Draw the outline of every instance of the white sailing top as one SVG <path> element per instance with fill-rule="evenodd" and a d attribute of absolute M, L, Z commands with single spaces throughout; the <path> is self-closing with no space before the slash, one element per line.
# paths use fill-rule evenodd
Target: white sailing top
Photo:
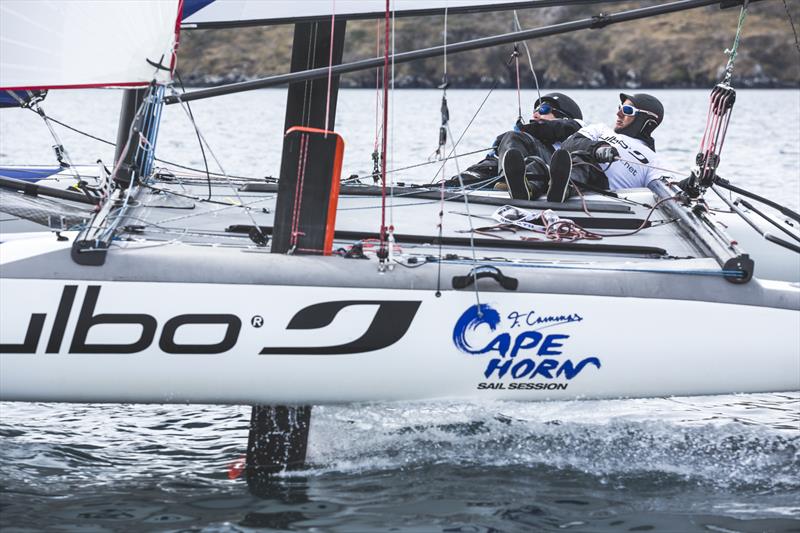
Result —
<path fill-rule="evenodd" d="M 600 164 L 609 181 L 609 190 L 643 187 L 647 187 L 649 183 L 661 176 L 655 170 L 644 165 L 658 166 L 656 153 L 641 140 L 622 134 L 617 133 L 604 124 L 592 124 L 581 129 L 577 133 L 595 141 L 603 141 L 619 150 L 620 158 L 628 161 L 616 161 L 610 164 Z M 643 165 L 633 163 L 639 160 Z"/>

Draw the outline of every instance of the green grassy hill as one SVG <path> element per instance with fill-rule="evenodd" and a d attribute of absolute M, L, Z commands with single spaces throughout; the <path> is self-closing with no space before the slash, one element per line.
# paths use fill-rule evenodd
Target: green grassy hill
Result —
<path fill-rule="evenodd" d="M 727 59 L 724 50 L 732 45 L 739 13 L 739 8 L 721 10 L 715 6 L 659 17 L 529 41 L 534 66 L 543 87 L 708 87 L 719 81 Z M 289 26 L 189 31 L 182 32 L 178 68 L 188 84 L 221 84 L 288 72 L 293 28 Z M 739 87 L 800 87 L 800 52 L 782 0 L 768 0 L 751 5 L 743 33 L 736 64 L 734 84 Z M 492 85 L 499 77 L 500 86 L 510 87 L 515 84 L 514 69 L 506 63 L 514 47 L 510 45 L 448 56 L 448 73 L 453 87 L 479 87 Z M 485 14 L 453 15 L 448 18 L 448 42 L 455 42 L 512 31 L 512 12 L 498 12 Z M 442 42 L 443 16 L 397 18 L 396 48 L 398 52 L 438 45 Z M 643 3 L 632 3 L 600 6 L 560 7 L 518 11 L 522 27 L 528 29 L 554 23 L 590 17 L 604 11 L 611 14 Z M 377 56 L 376 39 L 381 23 L 374 21 L 350 21 L 347 26 L 345 61 Z M 442 78 L 442 61 L 438 58 L 396 66 L 396 86 L 401 87 L 435 87 Z M 375 87 L 375 75 L 374 71 L 343 75 L 342 87 Z M 800 0 L 788 0 L 787 4 L 796 25 L 800 26 Z M 524 84 L 531 85 L 531 73 L 523 50 L 521 59 Z"/>

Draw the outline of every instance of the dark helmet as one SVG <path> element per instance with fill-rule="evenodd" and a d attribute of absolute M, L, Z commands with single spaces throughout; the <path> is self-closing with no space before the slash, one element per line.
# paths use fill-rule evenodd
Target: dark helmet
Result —
<path fill-rule="evenodd" d="M 632 123 L 626 127 L 616 131 L 633 137 L 644 139 L 649 139 L 651 134 L 662 121 L 664 116 L 664 108 L 660 101 L 652 95 L 641 93 L 631 95 L 620 92 L 620 102 L 623 103 L 629 99 L 633 105 L 642 112 L 637 113 Z"/>
<path fill-rule="evenodd" d="M 575 101 L 563 93 L 553 92 L 544 95 L 537 99 L 534 105 L 534 109 L 538 109 L 540 104 L 545 102 L 550 104 L 562 115 L 575 120 L 582 120 L 583 116 L 580 108 Z"/>

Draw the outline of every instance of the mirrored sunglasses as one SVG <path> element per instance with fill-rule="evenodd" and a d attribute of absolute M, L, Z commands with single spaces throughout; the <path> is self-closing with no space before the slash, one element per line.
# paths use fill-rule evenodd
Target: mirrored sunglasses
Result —
<path fill-rule="evenodd" d="M 548 103 L 541 103 L 538 108 L 534 110 L 541 115 L 546 115 L 552 113 L 558 116 L 567 116 L 563 112 L 555 107 Z"/>
<path fill-rule="evenodd" d="M 624 105 L 620 104 L 618 109 L 622 112 L 623 115 L 628 116 L 634 116 L 639 113 L 643 113 L 651 116 L 657 119 L 660 117 L 657 114 L 650 111 L 639 109 L 631 105 Z"/>

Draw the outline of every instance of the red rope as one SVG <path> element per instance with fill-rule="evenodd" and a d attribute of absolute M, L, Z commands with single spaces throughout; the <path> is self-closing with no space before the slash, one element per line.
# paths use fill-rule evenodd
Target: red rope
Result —
<path fill-rule="evenodd" d="M 713 106 L 714 106 L 713 95 L 709 102 L 709 107 L 707 113 L 707 119 L 703 135 L 698 152 L 699 151 L 700 153 L 704 152 L 706 142 L 709 130 L 709 126 L 711 121 Z"/>
<path fill-rule="evenodd" d="M 386 230 L 386 163 L 388 120 L 388 84 L 389 48 L 390 0 L 386 0 L 384 42 L 384 59 L 383 82 L 383 117 L 381 157 L 382 206 L 380 238 L 381 250 L 385 248 Z"/>
<path fill-rule="evenodd" d="M 378 148 L 380 131 L 379 106 L 380 100 L 380 69 L 376 68 L 375 75 L 375 121 L 375 132 L 373 152 L 378 152 Z M 376 21 L 376 56 L 380 54 L 380 22 L 378 18 Z"/>
<path fill-rule="evenodd" d="M 521 86 L 519 64 L 519 53 L 515 46 L 515 55 L 516 77 L 517 86 L 518 108 L 518 117 L 522 120 L 521 103 Z"/>
<path fill-rule="evenodd" d="M 297 246 L 300 236 L 305 235 L 300 230 L 300 215 L 304 182 L 308 153 L 308 136 L 302 133 L 300 143 L 300 149 L 298 155 L 298 162 L 297 177 L 295 193 L 292 214 L 292 229 L 290 237 L 290 245 L 293 247 Z"/>
<path fill-rule="evenodd" d="M 726 135 L 731 113 L 733 93 L 722 90 L 717 85 L 712 92 L 707 119 L 706 127 L 700 145 L 699 155 L 702 159 L 701 176 L 707 176 L 715 167 L 718 163 Z"/>

